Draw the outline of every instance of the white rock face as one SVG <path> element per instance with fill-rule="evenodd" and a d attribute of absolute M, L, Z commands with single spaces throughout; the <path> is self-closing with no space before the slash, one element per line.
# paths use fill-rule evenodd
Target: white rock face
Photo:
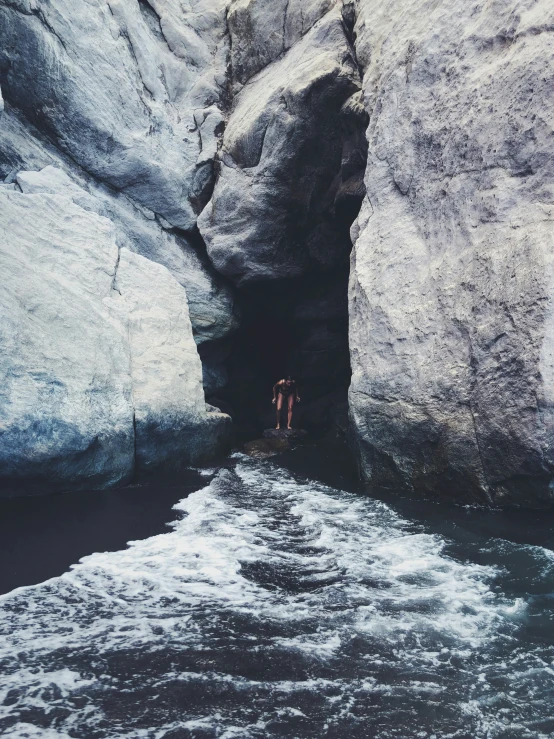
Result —
<path fill-rule="evenodd" d="M 359 88 L 358 72 L 344 30 L 339 5 L 320 20 L 281 58 L 261 71 L 238 93 L 228 122 L 220 155 L 221 168 L 212 199 L 199 218 L 198 225 L 206 244 L 209 256 L 217 270 L 239 284 L 300 276 L 312 268 L 333 269 L 344 257 L 344 248 L 332 218 L 326 212 L 332 207 L 343 148 L 340 114 L 342 106 Z M 233 5 L 235 14 L 245 12 L 263 15 L 259 3 Z"/>
<path fill-rule="evenodd" d="M 121 247 L 125 247 L 167 267 L 171 273 L 186 290 L 190 309 L 190 316 L 197 343 L 219 339 L 231 333 L 237 328 L 238 322 L 232 294 L 212 273 L 208 272 L 198 256 L 184 238 L 168 232 L 162 228 L 153 217 L 148 218 L 148 213 L 139 212 L 126 196 L 115 194 L 100 186 L 83 182 L 79 184 L 60 168 L 50 165 L 38 171 L 19 171 L 14 178 L 23 193 L 45 192 L 64 195 L 83 208 L 108 218 L 115 224 L 117 244 Z"/>
<path fill-rule="evenodd" d="M 54 0 L 45 4 L 38 0 L 0 0 L 0 68 L 5 70 L 3 90 L 5 98 L 54 139 L 58 147 L 88 172 L 130 196 L 173 225 L 189 230 L 195 227 L 196 216 L 208 198 L 213 181 L 212 163 L 201 156 L 204 148 L 213 148 L 213 131 L 210 126 L 198 128 L 195 118 L 218 102 L 224 89 L 228 41 L 225 20 L 225 0 L 180 3 L 176 0 L 105 0 L 95 3 Z"/>
<path fill-rule="evenodd" d="M 135 425 L 135 438 L 137 465 L 142 469 L 179 467 L 188 462 L 209 457 L 216 445 L 212 437 L 214 424 L 219 424 L 223 433 L 228 417 L 213 411 L 208 421 L 202 381 L 202 367 L 192 332 L 186 293 L 166 268 L 122 248 L 113 288 L 120 296 L 118 303 L 128 330 Z"/>
<path fill-rule="evenodd" d="M 554 8 L 549 1 L 488 3 L 480 2 L 389 0 L 379 4 L 358 0 L 355 32 L 357 53 L 364 70 L 364 98 L 371 120 L 368 130 L 369 155 L 365 181 L 368 194 L 355 228 L 350 291 L 350 341 L 353 375 L 350 396 L 351 411 L 366 477 L 374 483 L 495 502 L 541 503 L 551 501 L 554 466 L 553 301 L 554 259 L 554 96 Z"/>
<path fill-rule="evenodd" d="M 69 197 L 46 193 L 24 194 L 12 188 L 0 188 L 0 270 L 3 278 L 0 299 L 0 472 L 3 495 L 112 485 L 128 479 L 136 468 L 168 465 L 164 444 L 173 451 L 172 466 L 191 463 L 206 454 L 201 437 L 207 436 L 207 454 L 212 451 L 225 427 L 226 417 L 208 412 L 203 400 L 200 363 L 192 334 L 185 291 L 165 268 L 119 247 L 113 222 L 81 207 Z M 145 427 L 156 430 L 149 441 L 144 439 Z"/>
<path fill-rule="evenodd" d="M 19 480 L 26 486 L 63 487 L 104 486 L 128 479 L 132 473 L 134 462 L 133 415 L 129 349 L 123 325 L 111 312 L 109 302 L 118 254 L 113 225 L 108 220 L 83 210 L 66 198 L 52 195 L 24 195 L 19 192 L 1 190 L 0 195 L 0 252 L 2 284 L 0 295 L 0 386 L 0 471 L 3 495 L 17 490 Z"/>

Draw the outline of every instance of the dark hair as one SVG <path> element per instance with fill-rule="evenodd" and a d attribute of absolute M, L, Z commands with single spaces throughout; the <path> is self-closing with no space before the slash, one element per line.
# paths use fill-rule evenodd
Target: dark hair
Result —
<path fill-rule="evenodd" d="M 287 381 L 292 381 L 292 377 L 291 375 L 287 375 L 286 378 Z"/>

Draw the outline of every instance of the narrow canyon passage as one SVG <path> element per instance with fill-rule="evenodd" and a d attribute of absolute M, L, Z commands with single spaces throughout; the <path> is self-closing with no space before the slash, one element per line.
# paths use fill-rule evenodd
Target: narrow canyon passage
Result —
<path fill-rule="evenodd" d="M 264 428 L 275 426 L 275 410 L 271 402 L 273 384 L 290 374 L 295 378 L 299 386 L 301 401 L 294 409 L 294 425 L 316 434 L 324 434 L 338 425 L 345 426 L 347 413 L 347 394 L 350 377 L 347 298 L 348 270 L 346 265 L 332 277 L 310 276 L 294 280 L 268 282 L 241 292 L 241 327 L 228 343 L 228 353 L 225 361 L 227 384 L 207 400 L 232 414 L 238 438 L 256 438 Z"/>
<path fill-rule="evenodd" d="M 322 434 L 347 424 L 347 394 L 350 381 L 348 284 L 352 243 L 350 229 L 360 211 L 365 192 L 364 177 L 367 154 L 365 134 L 368 118 L 357 93 L 344 100 L 343 90 L 325 111 L 328 136 L 302 138 L 278 198 L 272 196 L 268 214 L 247 211 L 239 217 L 226 202 L 219 204 L 217 190 L 225 187 L 225 170 L 216 184 L 213 207 L 230 208 L 230 224 L 221 218 L 216 222 L 203 215 L 206 244 L 199 238 L 214 266 L 233 286 L 240 322 L 239 331 L 224 340 L 200 348 L 207 385 L 207 400 L 232 415 L 238 438 L 253 438 L 275 421 L 271 401 L 273 384 L 287 375 L 293 375 L 301 389 L 302 403 L 295 409 L 295 425 Z M 267 232 L 266 255 L 248 230 Z M 210 368 L 215 366 L 222 377 L 218 386 L 211 385 Z M 223 256 L 213 245 L 222 237 L 229 246 Z M 233 217 L 238 221 L 237 231 L 233 231 Z"/>

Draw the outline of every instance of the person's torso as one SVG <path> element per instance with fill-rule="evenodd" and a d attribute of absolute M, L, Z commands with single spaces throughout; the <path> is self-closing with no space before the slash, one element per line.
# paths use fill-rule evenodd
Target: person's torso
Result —
<path fill-rule="evenodd" d="M 281 394 L 286 396 L 290 395 L 294 393 L 296 388 L 296 384 L 297 383 L 293 382 L 289 385 L 287 385 L 283 382 L 278 385 L 278 390 Z"/>

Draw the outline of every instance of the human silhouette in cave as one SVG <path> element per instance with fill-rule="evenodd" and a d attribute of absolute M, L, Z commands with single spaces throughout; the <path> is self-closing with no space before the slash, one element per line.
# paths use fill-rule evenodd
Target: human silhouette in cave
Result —
<path fill-rule="evenodd" d="M 281 427 L 281 412 L 284 400 L 286 397 L 288 410 L 287 419 L 287 429 L 291 430 L 291 425 L 294 403 L 300 401 L 297 384 L 290 375 L 285 379 L 281 380 L 276 383 L 273 388 L 273 404 L 276 404 L 276 413 L 277 423 L 276 428 L 278 431 Z"/>

